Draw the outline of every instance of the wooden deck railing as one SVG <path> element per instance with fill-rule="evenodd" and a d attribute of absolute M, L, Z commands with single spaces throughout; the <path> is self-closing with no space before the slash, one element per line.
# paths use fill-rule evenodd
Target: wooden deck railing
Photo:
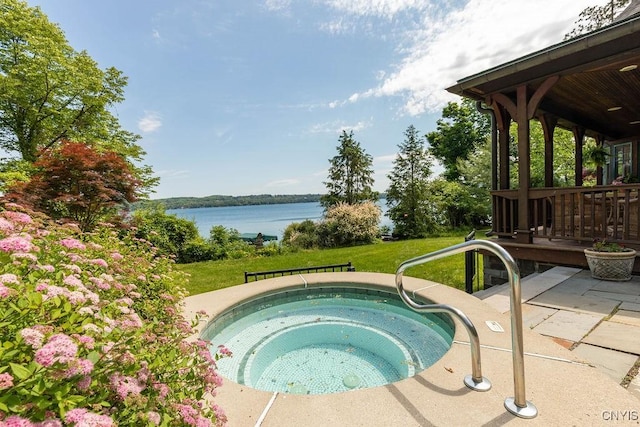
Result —
<path fill-rule="evenodd" d="M 551 188 L 538 188 L 530 189 L 528 206 L 530 223 L 524 228 L 531 231 L 534 237 L 545 237 L 549 239 L 561 239 L 590 242 L 596 239 L 605 239 L 622 243 L 640 245 L 640 231 L 638 225 L 640 221 L 640 204 L 639 199 L 640 185 L 636 184 L 610 186 Z M 522 229 L 518 223 L 518 190 L 500 190 L 492 192 L 493 206 L 493 226 L 491 234 L 506 237 L 512 237 L 516 230 Z"/>

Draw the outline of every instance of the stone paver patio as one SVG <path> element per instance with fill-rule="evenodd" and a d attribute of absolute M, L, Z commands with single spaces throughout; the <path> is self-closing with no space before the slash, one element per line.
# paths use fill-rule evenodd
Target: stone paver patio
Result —
<path fill-rule="evenodd" d="M 546 272 L 523 278 L 522 283 L 523 305 L 523 325 L 541 334 L 552 338 L 557 342 L 573 351 L 575 355 L 589 363 L 618 382 L 624 384 L 631 393 L 640 399 L 640 379 L 637 375 L 637 367 L 640 355 L 640 277 L 634 276 L 629 282 L 612 282 L 593 279 L 588 271 L 565 267 L 556 267 Z M 501 285 L 502 289 L 492 289 L 474 294 L 501 312 L 507 312 L 509 307 L 505 299 L 508 295 L 509 289 L 507 285 Z M 533 296 L 527 299 L 525 295 Z M 544 292 L 537 292 L 545 288 Z"/>

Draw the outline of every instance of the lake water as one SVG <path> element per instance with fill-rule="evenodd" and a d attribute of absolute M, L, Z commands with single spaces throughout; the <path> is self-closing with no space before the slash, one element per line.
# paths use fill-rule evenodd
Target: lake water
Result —
<path fill-rule="evenodd" d="M 208 239 L 210 230 L 214 225 L 221 225 L 227 228 L 237 229 L 240 233 L 261 233 L 265 235 L 276 235 L 280 241 L 286 227 L 295 222 L 299 223 L 307 219 L 317 221 L 322 217 L 323 209 L 317 202 L 259 205 L 179 209 L 171 209 L 166 211 L 167 214 L 172 214 L 195 222 L 201 236 Z M 384 201 L 378 204 L 382 210 L 381 225 L 392 225 L 391 221 L 383 214 L 388 210 Z"/>

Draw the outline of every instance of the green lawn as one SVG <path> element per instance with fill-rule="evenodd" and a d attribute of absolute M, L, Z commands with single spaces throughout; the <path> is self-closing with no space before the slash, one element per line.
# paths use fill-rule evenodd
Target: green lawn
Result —
<path fill-rule="evenodd" d="M 244 271 L 250 272 L 297 268 L 351 262 L 358 272 L 378 272 L 394 274 L 403 261 L 463 242 L 465 233 L 455 236 L 380 243 L 369 245 L 335 249 L 313 250 L 269 257 L 249 258 L 176 265 L 177 269 L 191 274 L 187 290 L 193 295 L 244 283 Z M 458 254 L 405 270 L 405 275 L 431 280 L 464 290 L 464 254 Z"/>

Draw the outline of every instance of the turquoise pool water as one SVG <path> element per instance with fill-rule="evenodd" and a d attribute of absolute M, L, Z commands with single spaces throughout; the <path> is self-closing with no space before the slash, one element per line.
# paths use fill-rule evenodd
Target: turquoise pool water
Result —
<path fill-rule="evenodd" d="M 338 287 L 318 287 L 288 291 L 258 298 L 233 308 L 212 321 L 202 333 L 202 338 L 211 341 L 211 351 L 215 352 L 218 345 L 226 345 L 234 354 L 217 362 L 221 376 L 260 390 L 302 394 L 325 394 L 383 385 L 413 376 L 439 360 L 450 348 L 454 332 L 453 321 L 445 314 L 419 314 L 406 307 L 397 294 L 373 289 L 351 288 L 345 283 Z"/>

